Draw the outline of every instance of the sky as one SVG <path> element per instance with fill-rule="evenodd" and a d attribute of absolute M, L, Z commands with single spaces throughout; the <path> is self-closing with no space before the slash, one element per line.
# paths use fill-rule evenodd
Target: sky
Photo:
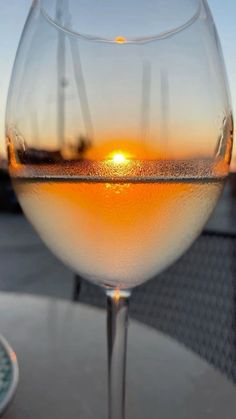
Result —
<path fill-rule="evenodd" d="M 0 153 L 4 154 L 5 147 L 4 130 L 4 120 L 6 100 L 9 81 L 12 67 L 17 46 L 21 32 L 31 4 L 31 0 L 0 0 L 0 86 Z M 236 112 L 236 28 L 235 24 L 236 8 L 236 0 L 227 0 L 227 3 L 220 0 L 208 0 L 219 34 L 223 50 L 231 90 L 232 102 L 234 111 Z M 236 171 L 236 146 L 232 166 Z"/>

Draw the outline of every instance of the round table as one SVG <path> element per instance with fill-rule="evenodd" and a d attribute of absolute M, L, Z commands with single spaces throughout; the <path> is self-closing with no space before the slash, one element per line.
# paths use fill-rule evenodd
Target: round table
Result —
<path fill-rule="evenodd" d="M 3 417 L 5 419 L 67 419 L 103 419 L 107 417 L 106 344 L 105 312 L 88 306 L 62 301 L 17 295 L 0 294 L 0 331 L 12 344 L 17 354 L 20 368 L 20 382 L 15 399 Z M 128 347 L 127 393 L 127 419 L 174 419 L 223 419 L 221 418 L 234 419 L 236 410 L 236 387 L 198 357 L 170 338 L 152 329 L 131 320 L 129 330 Z"/>

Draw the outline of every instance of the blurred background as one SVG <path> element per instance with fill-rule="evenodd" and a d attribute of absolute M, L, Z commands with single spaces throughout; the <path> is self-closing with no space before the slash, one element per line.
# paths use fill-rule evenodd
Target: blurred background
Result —
<path fill-rule="evenodd" d="M 51 255 L 34 232 L 28 222 L 22 214 L 7 174 L 6 153 L 4 131 L 5 110 L 8 87 L 17 46 L 32 2 L 31 0 L 0 0 L 0 66 L 1 70 L 0 85 L 0 155 L 1 161 L 0 178 L 0 232 L 0 290 L 24 291 L 59 296 L 64 298 L 72 295 L 74 284 L 73 274 Z M 219 32 L 223 50 L 231 89 L 233 108 L 236 109 L 236 54 L 235 50 L 236 30 L 235 24 L 236 4 L 235 0 L 228 0 L 227 5 L 220 0 L 208 0 Z M 236 193 L 234 173 L 236 172 L 236 148 L 235 146 L 231 169 L 231 184 L 227 186 L 224 194 L 207 226 L 206 231 L 225 233 L 236 233 L 236 216 L 235 201 L 233 197 Z M 55 276 L 58 282 L 52 281 Z M 40 268 L 36 262 L 40 260 Z"/>
<path fill-rule="evenodd" d="M 236 181 L 236 148 L 235 146 L 231 169 L 231 176 L 221 200 L 201 236 L 189 251 L 173 266 L 160 276 L 158 281 L 152 281 L 142 287 L 142 291 L 136 290 L 132 302 L 131 313 L 134 317 L 170 334 L 201 355 L 236 381 L 235 314 L 236 287 L 235 283 L 236 273 Z M 13 63 L 20 35 L 31 4 L 31 0 L 0 0 L 0 135 L 0 153 L 1 157 L 0 188 L 0 291 L 40 294 L 103 305 L 104 299 L 98 289 L 79 279 L 47 250 L 22 213 L 15 196 L 7 173 L 4 128 L 4 120 L 7 92 Z M 235 24 L 236 8 L 235 0 L 224 2 L 220 0 L 208 0 L 217 26 L 223 49 L 231 89 L 233 108 L 236 111 L 236 28 Z M 218 342 L 211 331 L 217 329 Z M 187 286 L 191 280 L 191 287 Z"/>
<path fill-rule="evenodd" d="M 1 97 L 0 104 L 0 147 L 3 157 L 5 156 L 4 133 L 4 118 L 6 99 L 9 81 L 14 58 L 20 35 L 30 7 L 32 2 L 31 0 L 21 0 L 20 2 L 16 0 L 0 0 L 1 13 L 0 22 L 0 61 L 1 65 L 0 90 Z M 226 5 L 220 0 L 209 0 L 209 4 L 211 8 L 219 33 L 223 49 L 231 88 L 233 107 L 236 108 L 236 62 L 235 45 L 236 31 L 234 21 L 236 13 L 236 5 L 234 0 L 228 0 Z M 236 171 L 236 149 L 235 151 L 232 166 L 232 170 Z"/>
<path fill-rule="evenodd" d="M 7 173 L 6 152 L 4 133 L 4 123 L 7 94 L 12 68 L 17 47 L 32 1 L 28 0 L 0 0 L 0 66 L 1 70 L 0 85 L 0 155 L 1 161 L 0 178 L 0 209 L 1 213 L 0 220 L 0 263 L 0 289 L 45 293 L 64 297 L 70 295 L 73 291 L 73 274 L 51 255 L 34 232 L 22 214 Z M 223 49 L 231 90 L 233 109 L 236 109 L 236 54 L 235 50 L 236 30 L 235 24 L 236 4 L 235 0 L 228 0 L 227 5 L 220 0 L 208 0 L 219 32 Z M 225 234 L 234 234 L 236 230 L 236 207 L 235 203 L 236 189 L 235 185 L 236 161 L 236 147 L 235 147 L 232 161 L 230 181 L 225 190 L 224 194 L 207 226 L 206 231 Z M 55 284 L 53 280 L 54 275 L 63 279 Z M 39 258 L 42 269 L 40 270 L 36 262 Z M 23 257 L 24 252 L 28 257 Z M 66 276 L 69 280 L 65 281 Z"/>

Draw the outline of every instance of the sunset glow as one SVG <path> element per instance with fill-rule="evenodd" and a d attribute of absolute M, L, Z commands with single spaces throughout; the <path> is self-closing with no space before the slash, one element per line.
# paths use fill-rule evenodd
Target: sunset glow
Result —
<path fill-rule="evenodd" d="M 116 304 L 117 303 L 118 303 L 120 299 L 120 293 L 119 289 L 115 289 L 113 298 Z"/>
<path fill-rule="evenodd" d="M 118 151 L 113 153 L 112 153 L 111 157 L 113 162 L 118 165 L 127 163 L 128 160 L 126 155 L 125 154 L 125 153 Z"/>
<path fill-rule="evenodd" d="M 123 44 L 127 42 L 127 39 L 125 37 L 121 36 L 118 36 L 115 38 L 115 42 L 119 44 Z"/>

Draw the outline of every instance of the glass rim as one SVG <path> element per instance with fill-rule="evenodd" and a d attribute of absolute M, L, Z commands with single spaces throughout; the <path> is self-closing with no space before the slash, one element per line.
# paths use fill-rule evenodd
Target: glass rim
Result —
<path fill-rule="evenodd" d="M 155 41 L 162 40 L 173 36 L 183 31 L 189 27 L 197 21 L 201 14 L 205 0 L 197 0 L 197 7 L 194 14 L 182 24 L 167 30 L 162 31 L 156 34 L 139 37 L 123 37 L 111 38 L 103 36 L 96 35 L 92 35 L 87 33 L 77 31 L 71 28 L 65 26 L 52 18 L 46 10 L 43 4 L 44 0 L 34 0 L 33 6 L 39 3 L 40 11 L 44 18 L 53 26 L 58 30 L 63 32 L 68 35 L 79 38 L 89 41 L 97 42 L 125 44 L 140 44 Z"/>

